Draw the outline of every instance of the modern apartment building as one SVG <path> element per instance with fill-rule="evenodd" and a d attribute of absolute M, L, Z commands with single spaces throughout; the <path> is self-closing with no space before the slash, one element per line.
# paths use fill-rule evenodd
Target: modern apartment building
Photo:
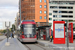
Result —
<path fill-rule="evenodd" d="M 19 4 L 21 3 L 21 8 L 19 10 L 21 9 L 20 14 L 21 12 L 20 16 L 21 14 L 21 18 L 19 19 L 24 20 L 35 20 L 35 21 L 37 24 L 37 26 L 42 26 L 47 25 L 48 20 L 49 16 L 49 0 L 21 0 L 21 2 Z M 20 6 L 19 5 L 19 7 L 20 7 Z"/>
<path fill-rule="evenodd" d="M 67 21 L 71 21 L 75 20 L 75 0 L 51 0 L 49 3 L 49 24 L 51 24 L 52 25 L 51 29 L 52 27 L 52 31 L 53 30 L 53 21 L 63 21 L 61 20 L 65 21 L 69 20 Z"/>
<path fill-rule="evenodd" d="M 15 18 L 15 25 L 16 31 L 18 29 L 19 21 L 20 21 L 19 16 L 19 12 L 18 12 L 16 17 Z"/>

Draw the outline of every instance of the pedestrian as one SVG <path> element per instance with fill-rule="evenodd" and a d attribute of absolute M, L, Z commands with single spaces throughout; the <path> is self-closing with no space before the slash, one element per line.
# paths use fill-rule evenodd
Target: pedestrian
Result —
<path fill-rule="evenodd" d="M 37 35 L 37 41 L 38 39 L 38 31 L 36 35 Z"/>
<path fill-rule="evenodd" d="M 53 31 L 51 29 L 50 41 L 51 43 L 53 39 Z"/>
<path fill-rule="evenodd" d="M 12 39 L 12 32 L 10 36 Z"/>
<path fill-rule="evenodd" d="M 12 33 L 12 37 L 14 38 L 14 33 Z"/>
<path fill-rule="evenodd" d="M 12 34 L 13 34 L 11 31 L 10 37 L 12 38 Z"/>
<path fill-rule="evenodd" d="M 52 42 L 52 38 L 54 37 L 50 36 L 50 42 Z"/>

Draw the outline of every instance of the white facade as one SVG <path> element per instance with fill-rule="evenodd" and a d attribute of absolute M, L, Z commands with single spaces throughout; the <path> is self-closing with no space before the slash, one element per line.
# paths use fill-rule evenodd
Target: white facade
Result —
<path fill-rule="evenodd" d="M 57 1 L 59 0 L 52 0 L 54 1 L 50 1 L 49 4 L 49 23 L 51 23 L 52 25 L 51 29 L 53 30 L 53 25 L 53 21 L 60 21 L 65 20 L 63 21 L 70 20 L 75 20 L 75 0 L 66 0 L 68 1 L 64 0 L 60 1 L 62 0 Z M 72 2 L 71 3 L 71 1 L 72 1 Z"/>
<path fill-rule="evenodd" d="M 52 1 L 75 1 L 75 0 L 49 0 Z"/>
<path fill-rule="evenodd" d="M 15 19 L 15 28 L 18 29 L 18 25 L 19 21 L 18 22 L 19 17 L 19 13 L 17 13 L 17 17 Z"/>

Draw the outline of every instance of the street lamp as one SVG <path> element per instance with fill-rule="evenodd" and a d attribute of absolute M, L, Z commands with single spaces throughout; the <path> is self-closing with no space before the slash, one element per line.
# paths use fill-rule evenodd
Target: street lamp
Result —
<path fill-rule="evenodd" d="M 20 24 L 21 22 L 21 0 L 19 0 L 20 8 Z"/>
<path fill-rule="evenodd" d="M 66 26 L 66 33 L 67 33 L 67 47 L 69 47 L 69 39 L 68 39 L 68 23 L 69 21 L 67 20 L 66 24 L 67 24 L 67 26 Z M 68 11 L 67 12 L 68 13 Z M 67 48 L 67 49 L 69 49 Z M 68 17 L 69 17 L 69 16 Z"/>
<path fill-rule="evenodd" d="M 47 4 L 47 0 L 46 1 L 46 23 L 48 26 L 48 18 L 47 9 L 48 11 Z"/>

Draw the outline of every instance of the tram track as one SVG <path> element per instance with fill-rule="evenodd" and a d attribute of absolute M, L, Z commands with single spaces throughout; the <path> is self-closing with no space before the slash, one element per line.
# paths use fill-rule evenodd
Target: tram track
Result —
<path fill-rule="evenodd" d="M 37 46 L 44 49 L 45 50 L 46 50 L 46 49 L 37 44 L 36 43 Z"/>
<path fill-rule="evenodd" d="M 26 44 L 24 45 L 29 49 L 27 50 L 31 50 Z"/>
<path fill-rule="evenodd" d="M 24 44 L 28 49 L 29 50 L 46 50 L 46 49 L 42 47 L 38 44 Z"/>

